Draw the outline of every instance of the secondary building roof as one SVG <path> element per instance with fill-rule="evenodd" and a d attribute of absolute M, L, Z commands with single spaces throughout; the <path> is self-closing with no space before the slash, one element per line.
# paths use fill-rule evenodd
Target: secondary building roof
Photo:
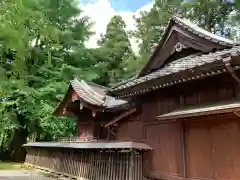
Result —
<path fill-rule="evenodd" d="M 40 147 L 47 148 L 45 147 L 52 148 L 66 148 L 81 149 L 85 150 L 86 149 L 103 149 L 107 150 L 112 149 L 116 150 L 117 149 L 130 149 L 147 150 L 151 150 L 152 148 L 146 144 L 142 142 L 128 141 L 112 141 L 114 142 L 108 141 L 110 142 L 85 142 L 69 143 L 51 142 L 38 142 L 25 144 L 22 146 L 27 147 Z"/>
<path fill-rule="evenodd" d="M 97 85 L 93 83 L 88 83 L 83 80 L 79 80 L 75 79 L 70 82 L 70 85 L 65 97 L 58 107 L 55 111 L 56 116 L 57 115 L 61 115 L 65 116 L 72 115 L 67 109 L 69 105 L 70 104 L 77 101 L 81 103 L 77 103 L 80 107 L 78 108 L 80 112 L 84 107 L 89 108 L 94 111 L 93 114 L 97 111 L 105 111 L 103 110 L 110 111 L 118 111 L 118 110 L 131 108 L 131 105 L 125 100 L 118 99 L 114 97 L 107 95 L 108 88 Z"/>
<path fill-rule="evenodd" d="M 73 79 L 70 83 L 72 87 L 79 97 L 82 100 L 92 105 L 99 106 L 105 108 L 111 108 L 122 105 L 127 103 L 127 101 L 119 99 L 117 99 L 111 96 L 107 95 L 105 91 L 99 88 L 98 90 L 96 87 L 95 87 L 88 84 L 83 80 L 78 81 L 76 78 L 74 81 Z"/>
<path fill-rule="evenodd" d="M 231 102 L 215 104 L 202 106 L 197 106 L 189 108 L 182 109 L 176 110 L 172 112 L 164 114 L 161 115 L 156 118 L 159 120 L 165 120 L 176 119 L 193 117 L 206 115 L 221 114 L 225 113 L 236 112 L 240 111 L 240 102 L 236 101 L 238 102 Z"/>

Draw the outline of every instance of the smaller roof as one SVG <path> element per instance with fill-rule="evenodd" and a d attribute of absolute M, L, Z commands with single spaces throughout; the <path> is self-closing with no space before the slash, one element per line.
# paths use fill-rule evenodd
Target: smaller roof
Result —
<path fill-rule="evenodd" d="M 161 115 L 156 118 L 159 120 L 164 120 L 177 119 L 193 117 L 208 115 L 219 114 L 229 113 L 232 112 L 236 112 L 240 111 L 240 102 L 228 102 L 226 103 L 222 103 L 209 105 L 201 106 L 197 106 L 189 108 L 181 109 L 168 113 Z"/>
<path fill-rule="evenodd" d="M 95 87 L 88 84 L 83 80 L 79 81 L 76 79 L 75 79 L 70 82 L 70 83 L 72 87 L 77 94 L 81 99 L 81 100 L 85 101 L 85 102 L 95 106 L 98 106 L 106 108 L 111 108 L 122 105 L 128 103 L 127 101 L 114 98 L 114 97 L 107 95 L 106 96 L 106 91 L 99 88 L 98 89 Z"/>
<path fill-rule="evenodd" d="M 25 144 L 22 146 L 27 147 L 34 147 L 53 148 L 63 148 L 82 149 L 86 150 L 89 149 L 132 149 L 147 150 L 151 150 L 152 148 L 146 144 L 142 142 L 126 141 L 115 141 L 113 142 L 109 141 L 107 142 L 81 142 L 73 143 L 75 142 L 69 143 L 51 142 L 38 142 Z"/>

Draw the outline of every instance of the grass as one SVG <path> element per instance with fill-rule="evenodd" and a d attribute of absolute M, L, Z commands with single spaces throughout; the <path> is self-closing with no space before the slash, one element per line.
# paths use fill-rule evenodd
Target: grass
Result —
<path fill-rule="evenodd" d="M 6 162 L 1 162 L 0 160 L 0 170 L 18 170 L 23 169 L 22 164 L 20 163 Z"/>

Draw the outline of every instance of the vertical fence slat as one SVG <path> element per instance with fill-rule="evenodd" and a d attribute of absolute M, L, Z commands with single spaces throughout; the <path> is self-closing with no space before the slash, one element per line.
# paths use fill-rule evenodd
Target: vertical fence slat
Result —
<path fill-rule="evenodd" d="M 71 149 L 63 148 L 65 149 L 49 148 L 28 148 L 25 161 L 26 163 L 34 165 L 48 168 L 54 171 L 65 173 L 73 176 L 80 177 L 90 180 L 144 180 L 143 171 L 143 153 L 136 151 L 105 151 L 101 152 L 98 150 L 87 150 Z"/>

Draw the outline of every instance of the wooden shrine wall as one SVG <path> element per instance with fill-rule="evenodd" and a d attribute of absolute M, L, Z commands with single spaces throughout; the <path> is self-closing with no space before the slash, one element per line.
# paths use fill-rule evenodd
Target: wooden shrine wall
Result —
<path fill-rule="evenodd" d="M 144 140 L 144 137 L 142 131 L 143 133 L 143 122 L 134 120 L 135 121 L 130 121 L 132 120 L 128 121 L 128 123 L 125 123 L 121 124 L 120 128 L 117 129 L 118 133 L 117 134 L 117 139 L 120 140 L 140 140 L 138 141 Z"/>
<path fill-rule="evenodd" d="M 214 180 L 235 180 L 240 179 L 240 143 L 239 139 L 240 135 L 240 121 L 239 117 L 232 115 L 223 115 L 221 116 L 214 116 L 193 121 L 185 121 L 186 137 L 186 146 L 187 168 L 187 177 L 197 179 L 202 178 Z"/>
<path fill-rule="evenodd" d="M 191 180 L 199 180 L 203 178 L 218 180 L 233 180 L 240 179 L 239 169 L 240 155 L 236 154 L 240 142 L 236 141 L 239 131 L 238 117 L 234 116 L 224 116 L 220 117 L 216 116 L 205 121 L 202 119 L 195 121 L 186 120 L 182 121 L 175 121 L 161 122 L 155 119 L 159 115 L 170 112 L 176 109 L 199 104 L 209 104 L 234 100 L 237 96 L 238 86 L 230 75 L 226 74 L 221 76 L 208 78 L 201 80 L 180 85 L 170 88 L 153 92 L 141 97 L 141 107 L 136 114 L 119 122 L 117 140 L 143 140 L 154 149 L 151 153 L 146 154 L 145 159 L 145 174 L 155 178 L 164 179 L 180 180 L 188 177 Z M 212 146 L 216 146 L 217 152 L 213 161 Z M 230 150 L 222 150 L 222 145 L 234 147 Z M 213 169 L 210 168 L 212 162 L 215 164 Z M 221 143 L 221 139 L 228 142 Z M 220 156 L 224 157 L 221 160 Z M 205 159 L 201 158 L 203 155 Z M 231 155 L 227 152 L 231 152 Z M 225 168 L 225 170 L 219 170 Z M 235 155 L 236 161 L 234 159 Z"/>
<path fill-rule="evenodd" d="M 101 126 L 103 125 L 107 122 L 103 121 L 102 121 L 94 119 L 92 116 L 80 116 L 77 120 L 77 125 L 76 136 L 80 138 L 88 137 L 89 138 L 94 137 L 92 138 L 102 139 L 106 139 L 108 135 L 107 129 Z"/>
<path fill-rule="evenodd" d="M 93 137 L 94 135 L 94 126 L 93 128 L 94 121 L 93 117 L 89 114 L 82 114 L 84 113 L 80 114 L 78 118 L 77 119 L 77 125 L 76 136 L 81 137 L 79 138 L 86 137 Z"/>
<path fill-rule="evenodd" d="M 176 122 L 172 123 L 164 123 L 150 124 L 145 126 L 145 132 L 146 142 L 149 146 L 154 148 L 152 152 L 149 155 L 149 159 L 146 159 L 147 164 L 144 167 L 146 174 L 152 177 L 168 177 L 183 176 L 184 171 L 183 168 L 183 162 L 182 153 L 183 155 L 182 146 L 182 134 L 181 123 Z"/>

